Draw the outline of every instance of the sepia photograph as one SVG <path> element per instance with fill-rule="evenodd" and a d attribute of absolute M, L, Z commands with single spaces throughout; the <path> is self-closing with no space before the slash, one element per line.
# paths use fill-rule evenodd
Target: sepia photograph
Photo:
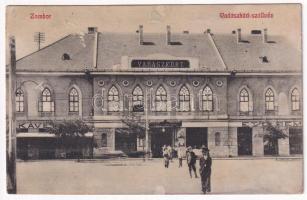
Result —
<path fill-rule="evenodd" d="M 183 4 L 179 5 L 52 5 L 10 5 L 6 7 L 5 31 L 6 139 L 6 188 L 8 194 L 61 195 L 193 195 L 262 194 L 300 194 L 304 193 L 302 34 L 302 4 L 227 4 L 195 5 Z"/>

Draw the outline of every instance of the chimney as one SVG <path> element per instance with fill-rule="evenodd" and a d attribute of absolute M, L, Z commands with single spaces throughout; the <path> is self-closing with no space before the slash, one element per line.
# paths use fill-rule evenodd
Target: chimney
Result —
<path fill-rule="evenodd" d="M 97 32 L 97 27 L 88 27 L 88 34 L 92 34 Z"/>
<path fill-rule="evenodd" d="M 167 45 L 170 45 L 171 43 L 171 29 L 170 25 L 167 25 L 167 32 L 166 39 Z"/>
<path fill-rule="evenodd" d="M 237 29 L 237 43 L 240 43 L 242 41 L 241 36 L 241 29 L 239 29 L 241 28 Z"/>
<path fill-rule="evenodd" d="M 139 32 L 138 30 L 139 34 L 139 44 L 142 45 L 143 45 L 144 42 L 143 37 L 143 25 L 139 25 Z"/>
<path fill-rule="evenodd" d="M 267 43 L 268 42 L 267 37 L 267 29 L 266 27 L 263 31 L 263 43 Z"/>

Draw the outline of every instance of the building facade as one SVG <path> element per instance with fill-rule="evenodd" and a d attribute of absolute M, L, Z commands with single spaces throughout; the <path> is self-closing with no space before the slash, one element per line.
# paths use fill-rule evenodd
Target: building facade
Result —
<path fill-rule="evenodd" d="M 181 33 L 172 33 L 169 25 L 164 33 L 144 33 L 142 25 L 135 33 L 101 33 L 94 27 L 90 27 L 85 35 L 71 34 L 17 61 L 17 88 L 16 95 L 17 137 L 20 142 L 36 138 L 39 142 L 53 136 L 42 131 L 48 120 L 81 119 L 95 126 L 94 134 L 88 136 L 94 144 L 83 151 L 87 155 L 120 150 L 126 153 L 138 151 L 149 151 L 152 157 L 162 157 L 161 146 L 166 145 L 176 146 L 183 145 L 198 149 L 203 145 L 208 146 L 213 157 L 260 156 L 272 155 L 289 156 L 302 154 L 303 144 L 303 117 L 301 53 L 282 37 L 269 35 L 267 30 L 253 30 L 248 34 L 242 34 L 240 28 L 228 34 L 213 34 L 208 28 L 204 33 L 196 34 L 185 31 Z M 268 126 L 274 127 L 287 135 L 287 137 L 266 139 Z M 143 137 L 128 131 L 130 121 L 145 129 Z M 37 153 L 43 147 L 37 147 Z"/>

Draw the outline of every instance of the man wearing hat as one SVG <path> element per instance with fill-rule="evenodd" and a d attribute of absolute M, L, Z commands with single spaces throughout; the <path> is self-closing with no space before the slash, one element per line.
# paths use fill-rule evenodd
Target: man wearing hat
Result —
<path fill-rule="evenodd" d="M 200 173 L 202 185 L 202 190 L 205 195 L 206 193 L 211 191 L 211 171 L 212 160 L 209 153 L 209 149 L 206 147 L 202 147 L 202 156 L 200 159 Z"/>
<path fill-rule="evenodd" d="M 188 163 L 190 177 L 192 178 L 192 172 L 191 172 L 193 169 L 195 176 L 195 178 L 198 178 L 196 171 L 196 166 L 195 168 L 196 160 L 196 156 L 191 146 L 189 146 L 187 150 L 187 165 Z"/>

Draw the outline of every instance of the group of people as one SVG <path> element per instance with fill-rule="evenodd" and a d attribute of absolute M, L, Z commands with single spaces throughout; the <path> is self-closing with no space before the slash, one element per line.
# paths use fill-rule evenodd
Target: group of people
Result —
<path fill-rule="evenodd" d="M 203 193 L 206 194 L 207 192 L 211 192 L 211 183 L 210 185 L 212 159 L 211 159 L 208 148 L 204 146 L 202 146 L 202 155 L 199 160 L 199 164 L 200 166 L 199 171 L 201 179 Z M 190 177 L 192 178 L 192 171 L 194 172 L 195 178 L 198 178 L 196 170 L 196 165 L 197 157 L 196 155 L 193 151 L 192 147 L 190 145 L 187 149 L 183 146 L 181 146 L 176 149 L 177 151 L 177 155 L 179 162 L 179 168 L 182 167 L 182 162 L 184 157 L 186 157 L 187 163 L 189 170 Z M 163 155 L 164 161 L 164 167 L 168 169 L 170 160 L 172 160 L 174 152 L 172 148 L 169 144 L 168 146 L 164 145 L 162 148 Z"/>

